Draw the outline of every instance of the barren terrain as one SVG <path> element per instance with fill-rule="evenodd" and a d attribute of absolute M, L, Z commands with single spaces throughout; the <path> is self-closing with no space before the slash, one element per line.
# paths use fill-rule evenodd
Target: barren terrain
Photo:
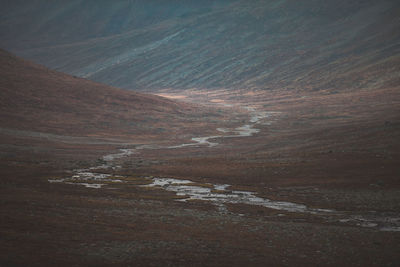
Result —
<path fill-rule="evenodd" d="M 135 153 L 125 156 L 104 156 L 118 153 L 114 144 L 84 144 L 79 140 L 74 144 L 35 142 L 33 146 L 42 148 L 22 154 L 14 152 L 14 157 L 6 156 L 2 161 L 2 262 L 7 265 L 103 265 L 188 266 L 221 266 L 310 265 L 395 266 L 399 261 L 399 205 L 398 163 L 399 155 L 398 94 L 389 88 L 381 92 L 362 91 L 353 93 L 332 95 L 312 94 L 306 97 L 293 95 L 256 95 L 233 98 L 223 92 L 179 93 L 180 99 L 194 105 L 199 102 L 214 106 L 224 114 L 229 114 L 230 122 L 216 120 L 213 126 L 201 131 L 196 127 L 188 136 L 161 142 L 157 139 L 148 139 L 146 144 L 121 144 L 116 147 L 131 149 Z M 335 211 L 312 213 L 277 209 L 234 200 L 220 205 L 206 199 L 184 201 L 188 194 L 178 195 L 167 187 L 143 186 L 151 183 L 155 176 L 192 181 L 191 187 L 210 188 L 211 184 L 229 184 L 228 188 L 213 189 L 214 194 L 230 194 L 235 191 L 250 192 L 261 198 L 304 205 L 311 209 Z M 251 135 L 209 139 L 214 145 L 190 141 L 192 136 L 234 135 L 216 128 L 234 129 L 248 123 L 261 131 Z M 110 174 L 109 178 L 103 180 L 95 178 L 64 180 L 76 174 L 74 170 L 95 167 L 89 172 Z M 269 115 L 256 122 L 251 115 L 253 109 Z M 164 96 L 177 98 L 176 93 L 163 91 Z M 371 114 L 370 105 L 378 107 Z M 54 147 L 56 152 L 41 149 Z M 195 144 L 190 146 L 176 147 L 180 144 Z M 29 139 L 24 143 L 29 144 L 33 141 Z"/>
<path fill-rule="evenodd" d="M 36 1 L 3 1 L 0 13 L 0 46 L 48 67 L 41 66 L 0 49 L 0 266 L 400 266 L 400 68 L 398 3 L 394 1 L 244 1 L 147 1 Z"/>

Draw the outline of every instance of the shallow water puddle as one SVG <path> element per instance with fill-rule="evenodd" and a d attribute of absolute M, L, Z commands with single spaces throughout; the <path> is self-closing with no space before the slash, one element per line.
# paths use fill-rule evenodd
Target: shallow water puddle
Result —
<path fill-rule="evenodd" d="M 103 160 L 108 162 L 113 161 L 116 159 L 127 157 L 135 153 L 136 149 L 120 149 L 121 153 L 111 154 L 103 156 Z"/>
<path fill-rule="evenodd" d="M 339 220 L 340 222 L 345 223 L 351 224 L 362 227 L 371 228 L 379 228 L 380 231 L 387 231 L 396 232 L 400 231 L 400 216 L 395 214 L 391 215 L 382 216 L 382 215 L 375 214 L 371 213 L 363 216 L 359 215 L 351 215 L 347 218 Z"/>
<path fill-rule="evenodd" d="M 110 183 L 123 183 L 124 181 L 120 179 L 114 179 L 117 178 L 123 178 L 123 176 L 113 176 L 109 174 L 98 173 L 94 173 L 89 171 L 91 169 L 82 169 L 84 170 L 79 170 L 76 174 L 72 176 L 67 178 L 57 179 L 49 179 L 48 182 L 51 183 L 61 183 L 73 185 L 81 185 L 86 187 L 87 188 L 91 188 L 98 189 Z M 97 183 L 99 182 L 104 182 L 102 183 Z"/>

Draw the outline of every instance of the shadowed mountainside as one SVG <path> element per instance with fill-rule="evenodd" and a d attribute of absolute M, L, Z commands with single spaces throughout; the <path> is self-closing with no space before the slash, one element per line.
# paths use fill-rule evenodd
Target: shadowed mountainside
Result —
<path fill-rule="evenodd" d="M 197 88 L 226 88 L 312 90 L 348 90 L 362 88 L 377 88 L 399 83 L 399 45 L 400 38 L 398 17 L 400 6 L 397 1 L 296 1 L 292 0 L 270 1 L 201 1 L 176 1 L 166 4 L 161 1 L 121 1 L 117 3 L 87 1 L 49 2 L 37 0 L 23 7 L 17 3 L 4 5 L 0 23 L 1 45 L 24 57 L 29 58 L 53 68 L 73 74 L 120 87 L 139 90 L 170 88 L 178 89 Z"/>

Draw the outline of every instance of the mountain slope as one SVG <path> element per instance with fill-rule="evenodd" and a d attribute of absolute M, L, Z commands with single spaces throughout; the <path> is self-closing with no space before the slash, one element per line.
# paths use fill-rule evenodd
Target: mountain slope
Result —
<path fill-rule="evenodd" d="M 28 48 L 34 46 L 45 46 L 57 44 L 66 44 L 91 38 L 96 38 L 119 34 L 144 27 L 151 26 L 172 18 L 191 15 L 194 9 L 196 14 L 202 13 L 216 6 L 215 1 L 210 0 L 200 1 L 188 1 L 172 0 L 168 1 L 158 0 L 147 1 L 141 0 L 121 0 L 117 1 L 73 0 L 67 2 L 62 0 L 46 1 L 41 0 L 23 1 L 15 1 L 1 0 L 2 10 L 0 9 L 2 41 L 20 48 Z M 227 1 L 217 1 L 222 3 Z"/>
<path fill-rule="evenodd" d="M 0 128 L 5 129 L 22 130 L 56 134 L 79 136 L 141 136 L 161 134 L 160 129 L 186 131 L 180 123 L 184 122 L 193 127 L 189 122 L 194 107 L 186 104 L 176 102 L 156 96 L 130 92 L 100 84 L 54 71 L 18 58 L 0 49 Z M 196 111 L 201 113 L 201 108 Z"/>
<path fill-rule="evenodd" d="M 272 1 L 253 1 L 212 1 L 199 5 L 195 1 L 175 2 L 166 6 L 154 1 L 117 2 L 101 2 L 101 8 L 109 13 L 88 12 L 94 8 L 94 2 L 72 1 L 74 5 L 60 3 L 43 12 L 44 1 L 36 1 L 34 8 L 22 13 L 15 12 L 19 7 L 9 6 L 7 18 L 0 23 L 1 34 L 5 36 L 2 45 L 23 56 L 57 69 L 76 75 L 124 88 L 141 90 L 171 88 L 177 89 L 200 88 L 227 88 L 309 90 L 349 90 L 363 88 L 376 88 L 399 82 L 400 39 L 398 15 L 400 7 L 397 1 L 308 1 L 300 2 L 292 0 Z M 23 13 L 27 20 L 20 25 L 27 25 L 29 21 L 36 30 L 20 30 L 14 21 L 20 19 Z M 54 20 L 46 23 L 28 18 L 35 16 L 47 17 L 47 13 L 53 14 Z M 86 19 L 70 20 L 77 14 L 89 14 Z M 53 28 L 64 28 L 62 37 Z M 122 14 L 121 7 L 125 7 L 127 14 Z M 121 19 L 121 23 L 112 22 L 117 18 Z M 178 8 L 172 13 L 172 7 Z M 61 15 L 57 10 L 63 10 Z"/>

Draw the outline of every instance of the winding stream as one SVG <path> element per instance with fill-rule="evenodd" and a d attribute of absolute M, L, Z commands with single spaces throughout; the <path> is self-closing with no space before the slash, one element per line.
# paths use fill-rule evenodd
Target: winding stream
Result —
<path fill-rule="evenodd" d="M 217 128 L 216 130 L 223 133 L 234 133 L 230 135 L 218 135 L 202 137 L 195 137 L 191 139 L 194 143 L 187 143 L 173 146 L 169 146 L 170 149 L 201 145 L 208 145 L 209 147 L 213 147 L 218 145 L 220 143 L 208 141 L 210 140 L 220 138 L 249 137 L 261 131 L 258 129 L 253 127 L 260 122 L 260 121 L 269 117 L 274 114 L 278 112 L 258 112 L 251 108 L 247 108 L 247 110 L 251 110 L 252 112 L 250 120 L 250 124 L 246 124 L 242 126 L 238 127 L 234 129 L 222 128 Z"/>
<path fill-rule="evenodd" d="M 281 201 L 275 201 L 257 196 L 255 192 L 236 190 L 230 190 L 231 185 L 225 184 L 213 184 L 209 183 L 198 185 L 195 181 L 156 177 L 151 179 L 151 183 L 139 186 L 146 187 L 158 187 L 168 191 L 175 192 L 177 196 L 182 197 L 176 200 L 186 202 L 195 200 L 208 201 L 219 207 L 221 211 L 226 212 L 225 203 L 254 205 L 288 212 L 305 213 L 319 215 L 331 215 L 341 217 L 335 221 L 357 226 L 373 228 L 383 231 L 400 231 L 400 216 L 386 216 L 378 215 L 373 212 L 369 215 L 357 215 L 340 212 L 334 210 L 311 208 L 305 205 L 296 203 Z M 195 146 L 203 146 L 214 147 L 219 145 L 216 139 L 225 138 L 250 137 L 261 131 L 254 127 L 258 124 L 269 125 L 274 121 L 266 120 L 278 112 L 260 112 L 251 107 L 246 107 L 250 114 L 249 123 L 233 129 L 223 128 L 216 128 L 222 135 L 217 135 L 202 137 L 195 137 L 191 139 L 192 143 L 187 143 L 171 146 L 163 147 L 152 145 L 142 145 L 132 149 L 125 148 L 119 150 L 120 152 L 103 156 L 104 164 L 84 169 L 79 169 L 73 170 L 74 175 L 68 178 L 56 179 L 49 179 L 49 183 L 60 183 L 77 185 L 81 185 L 89 188 L 98 189 L 116 183 L 124 183 L 124 176 L 118 176 L 94 172 L 95 170 L 108 169 L 114 170 L 120 168 L 115 162 L 116 160 L 136 154 L 141 150 L 146 149 L 176 149 Z"/>
<path fill-rule="evenodd" d="M 86 169 L 77 169 L 73 170 L 74 175 L 68 178 L 58 179 L 49 179 L 49 183 L 61 183 L 82 185 L 88 188 L 100 188 L 109 183 L 122 182 L 124 181 L 114 178 L 119 177 L 108 174 L 103 174 L 92 171 L 104 169 L 117 169 L 122 167 L 115 165 L 115 160 L 131 156 L 131 155 L 139 153 L 139 150 L 148 149 L 174 149 L 192 146 L 201 146 L 205 145 L 209 147 L 213 147 L 219 145 L 219 143 L 209 141 L 211 140 L 221 138 L 246 137 L 259 132 L 260 130 L 253 127 L 262 120 L 263 120 L 278 112 L 257 112 L 254 108 L 246 107 L 246 109 L 251 112 L 250 123 L 233 129 L 223 128 L 217 128 L 218 131 L 226 134 L 224 135 L 218 135 L 202 137 L 194 137 L 190 140 L 194 142 L 171 146 L 164 147 L 152 145 L 142 145 L 132 149 L 125 148 L 119 149 L 120 153 L 109 154 L 102 157 L 102 158 L 105 163 L 100 165 L 91 167 Z M 87 183 L 87 181 L 93 181 L 99 183 Z M 226 133 L 232 133 L 229 135 Z"/>
<path fill-rule="evenodd" d="M 179 196 L 187 197 L 179 200 L 184 202 L 192 200 L 197 200 L 210 201 L 220 206 L 226 203 L 255 205 L 273 209 L 291 212 L 312 213 L 310 214 L 325 213 L 329 213 L 333 212 L 332 210 L 322 209 L 317 209 L 309 208 L 305 205 L 288 202 L 278 201 L 273 201 L 265 198 L 257 197 L 254 192 L 234 190 L 229 190 L 230 185 L 226 184 L 212 184 L 208 183 L 201 186 L 196 185 L 193 181 L 187 180 L 182 180 L 170 178 L 154 178 L 152 183 L 147 185 L 143 185 L 143 187 L 153 187 L 158 186 L 168 191 L 173 191 Z"/>

